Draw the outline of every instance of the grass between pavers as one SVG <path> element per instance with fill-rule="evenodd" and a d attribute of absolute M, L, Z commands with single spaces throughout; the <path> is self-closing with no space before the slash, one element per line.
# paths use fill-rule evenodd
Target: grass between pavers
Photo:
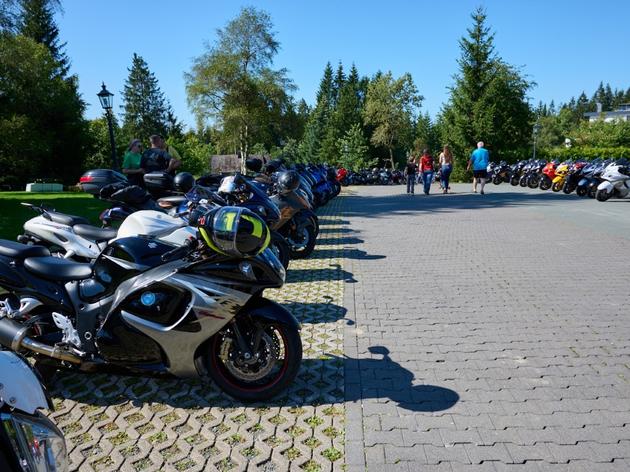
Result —
<path fill-rule="evenodd" d="M 15 240 L 16 236 L 23 232 L 23 223 L 36 215 L 34 211 L 19 204 L 23 202 L 38 204 L 44 204 L 61 212 L 86 217 L 93 224 L 100 226 L 98 218 L 101 211 L 108 207 L 107 203 L 101 201 L 86 193 L 61 192 L 55 193 L 9 192 L 0 192 L 0 239 Z"/>

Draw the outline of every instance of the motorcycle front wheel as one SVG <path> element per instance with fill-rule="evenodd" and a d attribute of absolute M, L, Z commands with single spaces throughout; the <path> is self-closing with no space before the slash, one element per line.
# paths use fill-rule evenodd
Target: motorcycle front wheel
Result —
<path fill-rule="evenodd" d="M 612 194 L 612 192 L 610 192 L 605 189 L 598 189 L 596 192 L 596 199 L 601 202 L 604 202 L 611 198 Z"/>
<path fill-rule="evenodd" d="M 517 186 L 519 183 L 519 177 L 517 176 L 515 176 L 510 179 L 510 184 L 513 186 Z"/>
<path fill-rule="evenodd" d="M 270 248 L 275 255 L 282 264 L 285 269 L 287 269 L 289 265 L 290 259 L 290 249 L 288 244 L 283 236 L 276 231 L 272 231 L 271 234 Z"/>
<path fill-rule="evenodd" d="M 555 182 L 554 184 L 553 182 L 552 188 L 551 186 L 553 192 L 559 192 L 562 188 L 563 186 L 564 185 L 559 182 Z"/>
<path fill-rule="evenodd" d="M 275 396 L 288 387 L 294 379 L 299 369 L 302 357 L 302 345 L 299 332 L 296 328 L 284 324 L 257 320 L 256 322 L 246 323 L 239 322 L 239 330 L 249 348 L 252 345 L 251 352 L 243 353 L 238 344 L 233 328 L 229 327 L 215 335 L 210 344 L 207 363 L 209 374 L 218 386 L 229 395 L 237 399 L 248 402 L 267 400 Z"/>
<path fill-rule="evenodd" d="M 576 190 L 577 195 L 581 197 L 585 197 L 586 196 L 588 192 L 588 188 L 585 186 L 578 186 Z"/>
<path fill-rule="evenodd" d="M 501 176 L 497 175 L 495 175 L 492 180 L 493 184 L 498 185 L 500 185 L 502 183 L 502 179 Z"/>
<path fill-rule="evenodd" d="M 551 187 L 552 183 L 551 179 L 547 176 L 543 176 L 540 181 L 539 186 L 540 189 L 543 190 L 547 190 Z"/>
<path fill-rule="evenodd" d="M 315 228 L 310 221 L 293 231 L 290 232 L 287 239 L 290 249 L 290 255 L 292 259 L 306 258 L 313 252 L 316 241 L 316 237 Z"/>

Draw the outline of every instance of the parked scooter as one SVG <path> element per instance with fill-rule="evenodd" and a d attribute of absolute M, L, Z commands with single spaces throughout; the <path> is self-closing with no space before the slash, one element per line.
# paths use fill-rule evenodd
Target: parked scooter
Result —
<path fill-rule="evenodd" d="M 39 410 L 44 409 L 53 409 L 53 405 L 42 386 L 38 377 L 27 362 L 14 353 L 0 350 L 0 433 L 0 471 L 5 472 L 36 472 L 40 471 L 65 472 L 70 468 L 63 434 L 50 419 L 43 415 Z"/>
<path fill-rule="evenodd" d="M 7 291 L 0 303 L 0 344 L 11 350 L 30 352 L 38 361 L 73 367 L 85 371 L 97 371 L 104 367 L 130 373 L 184 377 L 209 376 L 229 395 L 247 401 L 262 400 L 272 397 L 288 386 L 298 371 L 302 355 L 299 324 L 287 310 L 262 296 L 264 289 L 282 287 L 286 275 L 283 266 L 269 249 L 269 229 L 261 218 L 244 208 L 222 207 L 205 212 L 200 206 L 190 218 L 198 236 L 176 247 L 151 237 L 120 238 L 108 244 L 93 264 L 84 264 L 50 256 L 48 249 L 0 239 L 0 286 Z"/>

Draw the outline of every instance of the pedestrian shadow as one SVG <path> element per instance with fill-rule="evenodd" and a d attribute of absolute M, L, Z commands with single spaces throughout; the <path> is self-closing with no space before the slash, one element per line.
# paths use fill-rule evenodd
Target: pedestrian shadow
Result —
<path fill-rule="evenodd" d="M 337 404 L 375 399 L 379 402 L 394 402 L 400 408 L 416 412 L 433 412 L 447 410 L 459 402 L 459 395 L 451 389 L 429 384 L 413 385 L 414 374 L 389 358 L 389 350 L 381 345 L 369 348 L 372 354 L 382 355 L 382 359 L 366 358 L 354 358 L 332 354 L 324 354 L 314 358 L 303 359 L 298 374 L 293 382 L 287 389 L 271 400 L 256 402 L 243 402 L 227 396 L 208 378 L 179 379 L 166 377 L 144 377 L 111 373 L 81 373 L 65 370 L 58 371 L 48 389 L 53 397 L 96 407 L 115 406 L 125 411 L 135 407 L 140 409 L 147 405 L 165 405 L 190 411 L 213 407 L 234 408 L 243 406 L 253 408 L 318 406 L 324 404 Z"/>
<path fill-rule="evenodd" d="M 369 352 L 376 355 L 381 355 L 383 359 L 367 358 L 354 359 L 346 357 L 344 362 L 345 374 L 345 401 L 356 401 L 371 398 L 376 398 L 380 401 L 395 401 L 399 407 L 407 410 L 419 412 L 433 412 L 449 409 L 459 401 L 459 395 L 453 390 L 439 386 L 426 384 L 414 385 L 415 375 L 390 358 L 388 349 L 383 346 L 373 346 L 369 348 Z"/>
<path fill-rule="evenodd" d="M 290 302 L 282 302 L 282 305 L 292 313 L 300 323 L 330 323 L 335 322 L 341 319 L 345 319 L 347 313 L 347 309 L 333 303 L 312 303 Z M 351 320 L 347 319 L 346 324 L 351 325 L 355 323 Z"/>

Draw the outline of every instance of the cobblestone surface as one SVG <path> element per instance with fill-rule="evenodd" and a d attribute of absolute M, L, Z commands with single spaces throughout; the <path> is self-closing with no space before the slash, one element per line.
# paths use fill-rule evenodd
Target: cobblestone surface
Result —
<path fill-rule="evenodd" d="M 459 185 L 454 195 L 403 196 L 401 187 L 356 187 L 346 199 L 346 270 L 351 276 L 346 286 L 345 303 L 350 321 L 345 330 L 346 453 L 347 471 L 423 470 L 472 471 L 518 470 L 607 471 L 630 471 L 630 275 L 628 268 L 630 251 L 628 202 L 600 202 L 506 186 L 488 186 L 486 196 L 469 194 L 469 186 Z"/>
<path fill-rule="evenodd" d="M 90 471 L 154 471 L 261 470 L 266 472 L 292 470 L 315 472 L 341 469 L 344 458 L 343 326 L 345 313 L 342 296 L 345 273 L 342 267 L 342 251 L 344 235 L 339 214 L 343 198 L 334 199 L 320 214 L 321 231 L 320 243 L 310 259 L 292 262 L 284 289 L 265 292 L 267 296 L 285 305 L 303 323 L 302 338 L 304 349 L 303 365 L 293 386 L 285 397 L 271 403 L 247 405 L 237 402 L 222 394 L 213 384 L 195 380 L 163 380 L 111 375 L 93 375 L 59 372 L 56 377 L 53 393 L 56 410 L 52 417 L 65 434 L 71 460 L 71 470 Z"/>

